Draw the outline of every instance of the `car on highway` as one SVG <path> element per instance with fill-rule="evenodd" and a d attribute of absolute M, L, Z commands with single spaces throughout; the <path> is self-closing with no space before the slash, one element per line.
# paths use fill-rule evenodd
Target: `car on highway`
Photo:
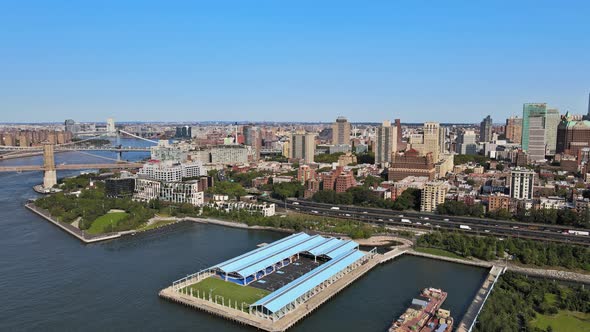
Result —
<path fill-rule="evenodd" d="M 411 221 L 407 219 L 401 219 L 402 224 L 403 223 L 407 223 L 411 224 Z"/>
<path fill-rule="evenodd" d="M 299 205 L 301 203 L 297 202 L 294 202 L 291 204 L 295 205 Z"/>
<path fill-rule="evenodd" d="M 445 221 L 449 221 L 449 219 L 447 218 L 442 219 Z"/>
<path fill-rule="evenodd" d="M 315 214 L 316 214 L 320 213 L 316 210 L 312 210 L 311 212 Z"/>
<path fill-rule="evenodd" d="M 485 233 L 489 233 L 490 231 L 486 229 L 484 231 Z"/>
<path fill-rule="evenodd" d="M 347 213 L 348 214 L 345 214 L 346 217 L 350 217 L 351 215 Z"/>
<path fill-rule="evenodd" d="M 420 222 L 416 222 L 416 225 L 422 225 L 422 223 Z"/>
<path fill-rule="evenodd" d="M 340 208 L 338 207 L 331 207 L 331 210 L 340 210 Z"/>

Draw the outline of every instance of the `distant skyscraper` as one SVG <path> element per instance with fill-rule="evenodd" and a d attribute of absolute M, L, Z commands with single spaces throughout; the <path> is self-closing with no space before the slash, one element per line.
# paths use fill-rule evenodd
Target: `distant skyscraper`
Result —
<path fill-rule="evenodd" d="M 561 117 L 559 111 L 556 109 L 548 109 L 545 118 L 545 142 L 546 150 L 545 155 L 555 155 L 556 150 L 557 136 L 557 132 L 558 126 L 560 122 Z"/>
<path fill-rule="evenodd" d="M 375 159 L 375 163 L 378 164 L 388 163 L 391 162 L 392 153 L 397 150 L 397 131 L 396 127 L 392 127 L 390 121 L 383 121 L 382 125 L 378 127 L 376 132 Z"/>
<path fill-rule="evenodd" d="M 456 152 L 460 154 L 469 155 L 473 155 L 477 154 L 476 136 L 475 131 L 467 130 L 460 133 L 457 137 L 457 147 Z"/>
<path fill-rule="evenodd" d="M 590 120 L 590 95 L 589 93 L 588 109 L 587 116 L 586 114 L 583 118 L 583 120 Z"/>
<path fill-rule="evenodd" d="M 65 130 L 66 132 L 75 133 L 79 130 L 77 130 L 76 122 L 72 119 L 68 119 L 64 121 Z"/>
<path fill-rule="evenodd" d="M 116 135 L 116 131 L 114 119 L 112 118 L 108 118 L 106 127 L 107 135 L 111 136 L 115 136 Z"/>
<path fill-rule="evenodd" d="M 332 145 L 350 145 L 351 127 L 350 123 L 348 122 L 347 118 L 343 117 L 338 117 L 332 125 Z"/>
<path fill-rule="evenodd" d="M 289 154 L 289 158 L 296 159 L 301 159 L 307 164 L 314 162 L 315 148 L 315 134 L 311 133 L 304 133 L 300 134 L 292 134 L 290 140 Z"/>
<path fill-rule="evenodd" d="M 506 138 L 509 142 L 520 144 L 522 140 L 522 118 L 512 116 L 506 120 L 506 125 L 505 132 Z"/>
<path fill-rule="evenodd" d="M 547 112 L 547 105 L 544 103 L 537 103 L 535 104 L 524 104 L 523 109 L 522 144 L 523 150 L 527 152 L 530 160 L 544 160 L 546 151 L 545 136 L 545 119 Z"/>
<path fill-rule="evenodd" d="M 397 133 L 396 142 L 397 149 L 395 150 L 400 151 L 402 148 L 402 132 L 401 123 L 400 119 L 395 119 L 394 121 Z"/>
<path fill-rule="evenodd" d="M 480 142 L 490 142 L 492 138 L 492 120 L 489 114 L 480 124 Z"/>
<path fill-rule="evenodd" d="M 254 149 L 254 158 L 257 162 L 260 158 L 260 153 L 262 146 L 262 137 L 260 128 L 255 126 L 249 125 L 244 125 L 243 128 L 244 144 L 250 146 Z"/>

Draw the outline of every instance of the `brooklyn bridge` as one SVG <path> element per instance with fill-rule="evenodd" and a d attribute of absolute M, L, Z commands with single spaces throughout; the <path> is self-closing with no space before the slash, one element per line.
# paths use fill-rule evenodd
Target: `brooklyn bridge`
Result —
<path fill-rule="evenodd" d="M 30 147 L 0 146 L 0 151 L 8 151 L 4 156 L 29 156 L 43 153 L 43 165 L 26 165 L 0 166 L 0 172 L 44 171 L 43 186 L 46 190 L 57 184 L 57 170 L 64 170 L 93 169 L 121 169 L 138 168 L 142 166 L 142 163 L 124 161 L 122 158 L 122 152 L 145 152 L 150 151 L 150 147 L 128 147 L 107 145 L 99 146 L 95 146 L 84 144 L 103 136 L 97 136 L 79 141 L 56 145 L 51 143 L 45 143 L 41 146 Z M 74 151 L 110 161 L 105 163 L 65 164 L 56 165 L 55 160 L 55 152 L 61 152 L 64 151 Z M 84 151 L 109 151 L 118 153 L 117 159 L 91 154 Z M 131 134 L 120 129 L 116 134 L 129 136 L 157 144 L 157 142 Z"/>

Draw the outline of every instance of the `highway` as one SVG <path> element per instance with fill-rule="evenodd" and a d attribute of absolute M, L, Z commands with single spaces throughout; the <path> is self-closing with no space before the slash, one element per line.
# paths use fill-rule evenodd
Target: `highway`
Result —
<path fill-rule="evenodd" d="M 565 226 L 560 226 L 541 224 L 535 224 L 469 217 L 447 216 L 425 213 L 413 212 L 354 206 L 325 204 L 301 200 L 292 200 L 282 201 L 269 198 L 263 199 L 275 203 L 278 207 L 282 207 L 302 213 L 327 216 L 345 219 L 357 220 L 373 224 L 389 226 L 401 226 L 424 230 L 454 230 L 479 235 L 493 235 L 499 237 L 513 237 L 590 246 L 590 236 L 563 234 L 565 230 L 574 230 L 589 231 Z M 470 229 L 460 229 L 460 225 L 467 225 Z M 409 220 L 410 223 L 400 221 L 403 219 Z"/>

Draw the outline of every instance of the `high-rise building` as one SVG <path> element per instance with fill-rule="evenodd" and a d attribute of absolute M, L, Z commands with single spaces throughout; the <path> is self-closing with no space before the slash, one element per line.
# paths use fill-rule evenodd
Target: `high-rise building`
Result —
<path fill-rule="evenodd" d="M 520 144 L 522 140 L 522 125 L 523 123 L 522 118 L 512 116 L 506 120 L 505 135 L 507 140 L 513 143 Z"/>
<path fill-rule="evenodd" d="M 336 120 L 332 125 L 332 145 L 350 145 L 351 130 L 351 126 L 346 117 L 339 116 Z"/>
<path fill-rule="evenodd" d="M 81 131 L 81 126 L 77 122 L 72 119 L 66 119 L 64 123 L 64 130 L 73 134 L 75 134 Z"/>
<path fill-rule="evenodd" d="M 397 138 L 396 127 L 392 127 L 390 121 L 385 120 L 381 126 L 377 127 L 376 134 L 375 157 L 375 164 L 382 164 L 391 162 L 392 153 L 397 150 Z"/>
<path fill-rule="evenodd" d="M 115 122 L 113 118 L 108 118 L 107 121 L 106 127 L 107 135 L 110 136 L 114 136 L 116 135 L 116 131 Z"/>
<path fill-rule="evenodd" d="M 587 114 L 583 117 L 583 120 L 589 120 L 590 122 L 590 93 L 589 95 L 588 110 Z"/>
<path fill-rule="evenodd" d="M 415 176 L 426 177 L 430 180 L 435 179 L 435 165 L 431 153 L 426 154 L 426 156 L 420 156 L 416 150 L 411 149 L 403 153 L 394 153 L 390 168 L 388 170 L 388 181 L 399 181 L 409 176 Z"/>
<path fill-rule="evenodd" d="M 545 155 L 555 155 L 556 150 L 557 136 L 557 132 L 558 126 L 560 122 L 560 112 L 556 109 L 548 109 L 545 118 L 545 142 L 546 150 Z"/>
<path fill-rule="evenodd" d="M 545 120 L 547 112 L 547 105 L 544 103 L 537 103 L 535 104 L 524 104 L 523 109 L 522 143 L 523 150 L 527 152 L 530 160 L 536 161 L 545 159 L 546 148 L 545 133 L 546 135 Z"/>
<path fill-rule="evenodd" d="M 315 147 L 315 134 L 311 133 L 303 133 L 299 134 L 292 134 L 290 138 L 289 158 L 294 159 L 298 159 L 303 160 L 305 164 L 314 163 Z"/>
<path fill-rule="evenodd" d="M 175 138 L 191 138 L 192 136 L 192 130 L 190 126 L 183 126 L 179 127 L 176 127 L 175 130 Z"/>
<path fill-rule="evenodd" d="M 584 148 L 590 147 L 590 121 L 586 120 L 578 121 L 573 120 L 569 113 L 566 113 L 562 118 L 557 130 L 557 136 L 556 153 L 567 153 L 571 155 L 577 156 L 579 151 Z"/>
<path fill-rule="evenodd" d="M 457 145 L 456 151 L 458 154 L 469 155 L 473 155 L 477 154 L 477 150 L 476 135 L 474 131 L 470 130 L 463 130 L 457 137 L 456 143 Z"/>
<path fill-rule="evenodd" d="M 447 190 L 447 184 L 442 181 L 434 181 L 425 183 L 423 188 L 421 191 L 421 211 L 426 212 L 432 212 L 436 211 L 437 206 L 444 203 Z"/>
<path fill-rule="evenodd" d="M 479 141 L 482 142 L 490 142 L 492 138 L 492 128 L 493 122 L 489 114 L 488 116 L 484 118 L 480 124 L 480 137 Z"/>
<path fill-rule="evenodd" d="M 254 153 L 253 155 L 256 162 L 260 159 L 260 152 L 262 148 L 262 140 L 261 129 L 258 127 L 250 125 L 247 125 L 243 127 L 244 144 L 253 147 Z"/>
<path fill-rule="evenodd" d="M 510 186 L 510 197 L 517 199 L 532 199 L 533 195 L 533 191 L 535 171 L 524 168 L 517 168 L 511 171 Z"/>
<path fill-rule="evenodd" d="M 423 132 L 422 134 L 415 134 L 410 137 L 410 142 L 411 148 L 416 150 L 423 156 L 430 152 L 432 155 L 434 161 L 436 162 L 440 159 L 441 147 L 441 129 L 439 123 L 431 122 L 425 122 Z"/>
<path fill-rule="evenodd" d="M 396 152 L 399 151 L 401 151 L 402 147 L 402 135 L 401 120 L 399 119 L 395 119 L 394 121 L 397 133 L 397 138 L 396 143 L 397 147 Z"/>

